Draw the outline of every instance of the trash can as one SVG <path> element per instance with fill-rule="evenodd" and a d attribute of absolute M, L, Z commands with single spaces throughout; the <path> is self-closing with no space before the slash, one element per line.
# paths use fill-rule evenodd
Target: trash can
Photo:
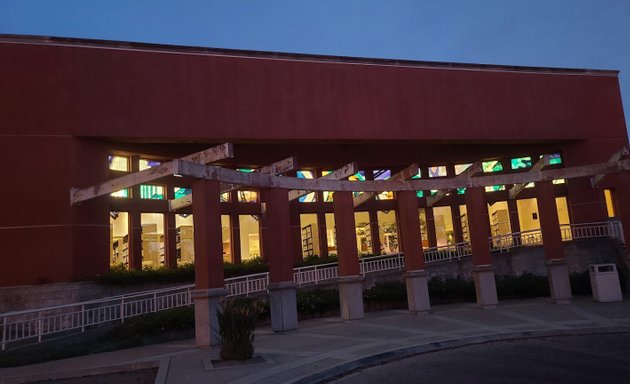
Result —
<path fill-rule="evenodd" d="M 589 273 L 594 302 L 606 302 L 621 301 L 623 300 L 618 273 L 615 264 L 596 264 L 592 265 L 589 265 Z"/>

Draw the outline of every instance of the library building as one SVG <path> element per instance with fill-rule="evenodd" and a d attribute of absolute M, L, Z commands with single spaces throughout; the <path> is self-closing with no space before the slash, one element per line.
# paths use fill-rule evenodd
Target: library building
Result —
<path fill-rule="evenodd" d="M 624 239 L 630 239 L 630 187 L 628 139 L 617 70 L 568 69 L 430 62 L 247 51 L 47 37 L 2 35 L 0 39 L 0 121 L 2 169 L 0 236 L 3 245 L 0 286 L 7 287 L 90 280 L 113 269 L 173 268 L 193 262 L 196 282 L 192 293 L 199 321 L 212 322 L 212 308 L 236 289 L 224 277 L 223 264 L 263 260 L 270 266 L 263 289 L 269 292 L 274 330 L 295 329 L 295 290 L 309 277 L 297 267 L 301 261 L 335 255 L 334 277 L 338 283 L 344 319 L 362 318 L 361 289 L 366 272 L 395 265 L 405 275 L 410 311 L 428 311 L 427 281 L 431 265 L 468 262 L 465 274 L 474 280 L 479 306 L 496 306 L 497 257 L 525 247 L 539 249 L 553 299 L 560 303 L 572 299 L 567 275 L 576 268 L 564 257 L 567 244 L 603 237 L 612 238 L 624 251 Z"/>

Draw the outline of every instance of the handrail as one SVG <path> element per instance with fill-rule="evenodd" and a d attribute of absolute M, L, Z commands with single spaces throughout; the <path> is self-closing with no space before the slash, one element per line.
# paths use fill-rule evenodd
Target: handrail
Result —
<path fill-rule="evenodd" d="M 5 349 L 8 343 L 26 339 L 36 339 L 39 343 L 45 335 L 76 330 L 85 331 L 86 327 L 117 321 L 123 322 L 127 318 L 162 310 L 192 305 L 191 291 L 195 288 L 194 284 L 183 285 L 127 294 L 63 305 L 4 313 L 0 315 L 2 331 L 1 349 Z M 560 229 L 565 241 L 584 238 L 611 237 L 623 240 L 623 230 L 618 219 L 604 222 L 561 225 Z M 235 277 L 225 279 L 225 286 L 228 290 L 227 297 L 246 296 L 267 292 L 269 284 L 269 272 Z M 294 281 L 299 287 L 333 280 L 338 277 L 338 263 L 327 263 L 294 268 Z M 543 244 L 540 228 L 539 229 L 488 237 L 490 249 L 504 251 L 515 247 Z M 403 253 L 388 254 L 359 258 L 361 275 L 382 271 L 405 270 Z M 424 249 L 425 263 L 459 260 L 472 254 L 470 242 L 462 242 L 454 244 Z"/>

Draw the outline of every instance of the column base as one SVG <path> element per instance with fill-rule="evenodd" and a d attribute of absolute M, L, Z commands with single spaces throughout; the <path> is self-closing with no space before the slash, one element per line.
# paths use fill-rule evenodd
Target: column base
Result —
<path fill-rule="evenodd" d="M 570 284 L 568 268 L 567 263 L 565 259 L 548 259 L 546 263 L 548 274 L 548 278 L 551 296 L 552 300 L 559 304 L 567 304 L 571 302 L 572 298 L 572 294 Z"/>
<path fill-rule="evenodd" d="M 221 345 L 221 340 L 217 316 L 217 311 L 222 309 L 222 303 L 228 292 L 224 287 L 204 290 L 196 290 L 191 292 L 191 296 L 194 302 L 195 322 L 195 333 L 196 345 L 199 347 L 207 347 Z"/>
<path fill-rule="evenodd" d="M 475 287 L 477 303 L 481 308 L 486 309 L 495 308 L 498 302 L 495 278 L 495 268 L 491 265 L 480 265 L 473 267 L 473 276 Z"/>
<path fill-rule="evenodd" d="M 405 280 L 408 300 L 408 308 L 411 313 L 425 314 L 430 312 L 430 301 L 428 287 L 428 273 L 424 270 L 417 270 L 413 271 L 409 271 L 403 275 Z"/>
<path fill-rule="evenodd" d="M 284 332 L 296 330 L 298 326 L 297 314 L 296 291 L 297 285 L 293 282 L 286 281 L 288 282 L 271 283 L 269 286 L 270 314 L 271 318 L 271 327 L 274 332 Z"/>
<path fill-rule="evenodd" d="M 356 320 L 365 318 L 362 293 L 362 285 L 363 277 L 356 275 L 353 276 L 344 276 L 338 278 L 339 288 L 340 307 L 341 317 L 344 320 Z"/>

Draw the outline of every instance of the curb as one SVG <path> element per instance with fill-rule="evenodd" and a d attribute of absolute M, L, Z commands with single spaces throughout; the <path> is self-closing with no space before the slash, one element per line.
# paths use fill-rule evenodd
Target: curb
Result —
<path fill-rule="evenodd" d="M 67 371 L 63 371 L 44 373 L 22 376 L 15 376 L 0 378 L 0 384 L 17 384 L 26 383 L 34 381 L 53 380 L 67 379 L 113 373 L 123 372 L 153 368 L 158 368 L 158 374 L 155 383 L 159 383 L 157 379 L 162 370 L 163 361 L 156 360 L 150 361 L 139 361 L 123 364 L 98 367 L 91 368 L 75 369 Z M 166 371 L 168 370 L 168 360 L 166 363 Z M 164 374 L 164 381 L 166 378 L 166 372 Z"/>
<path fill-rule="evenodd" d="M 529 331 L 492 334 L 455 339 L 451 339 L 406 347 L 385 352 L 344 363 L 331 368 L 325 369 L 314 374 L 309 374 L 291 382 L 291 384 L 316 384 L 325 383 L 335 378 L 346 375 L 354 371 L 399 360 L 417 355 L 458 348 L 473 345 L 512 340 L 565 336 L 574 336 L 623 333 L 630 333 L 630 326 L 613 326 L 608 327 L 564 329 L 537 331 Z"/>

